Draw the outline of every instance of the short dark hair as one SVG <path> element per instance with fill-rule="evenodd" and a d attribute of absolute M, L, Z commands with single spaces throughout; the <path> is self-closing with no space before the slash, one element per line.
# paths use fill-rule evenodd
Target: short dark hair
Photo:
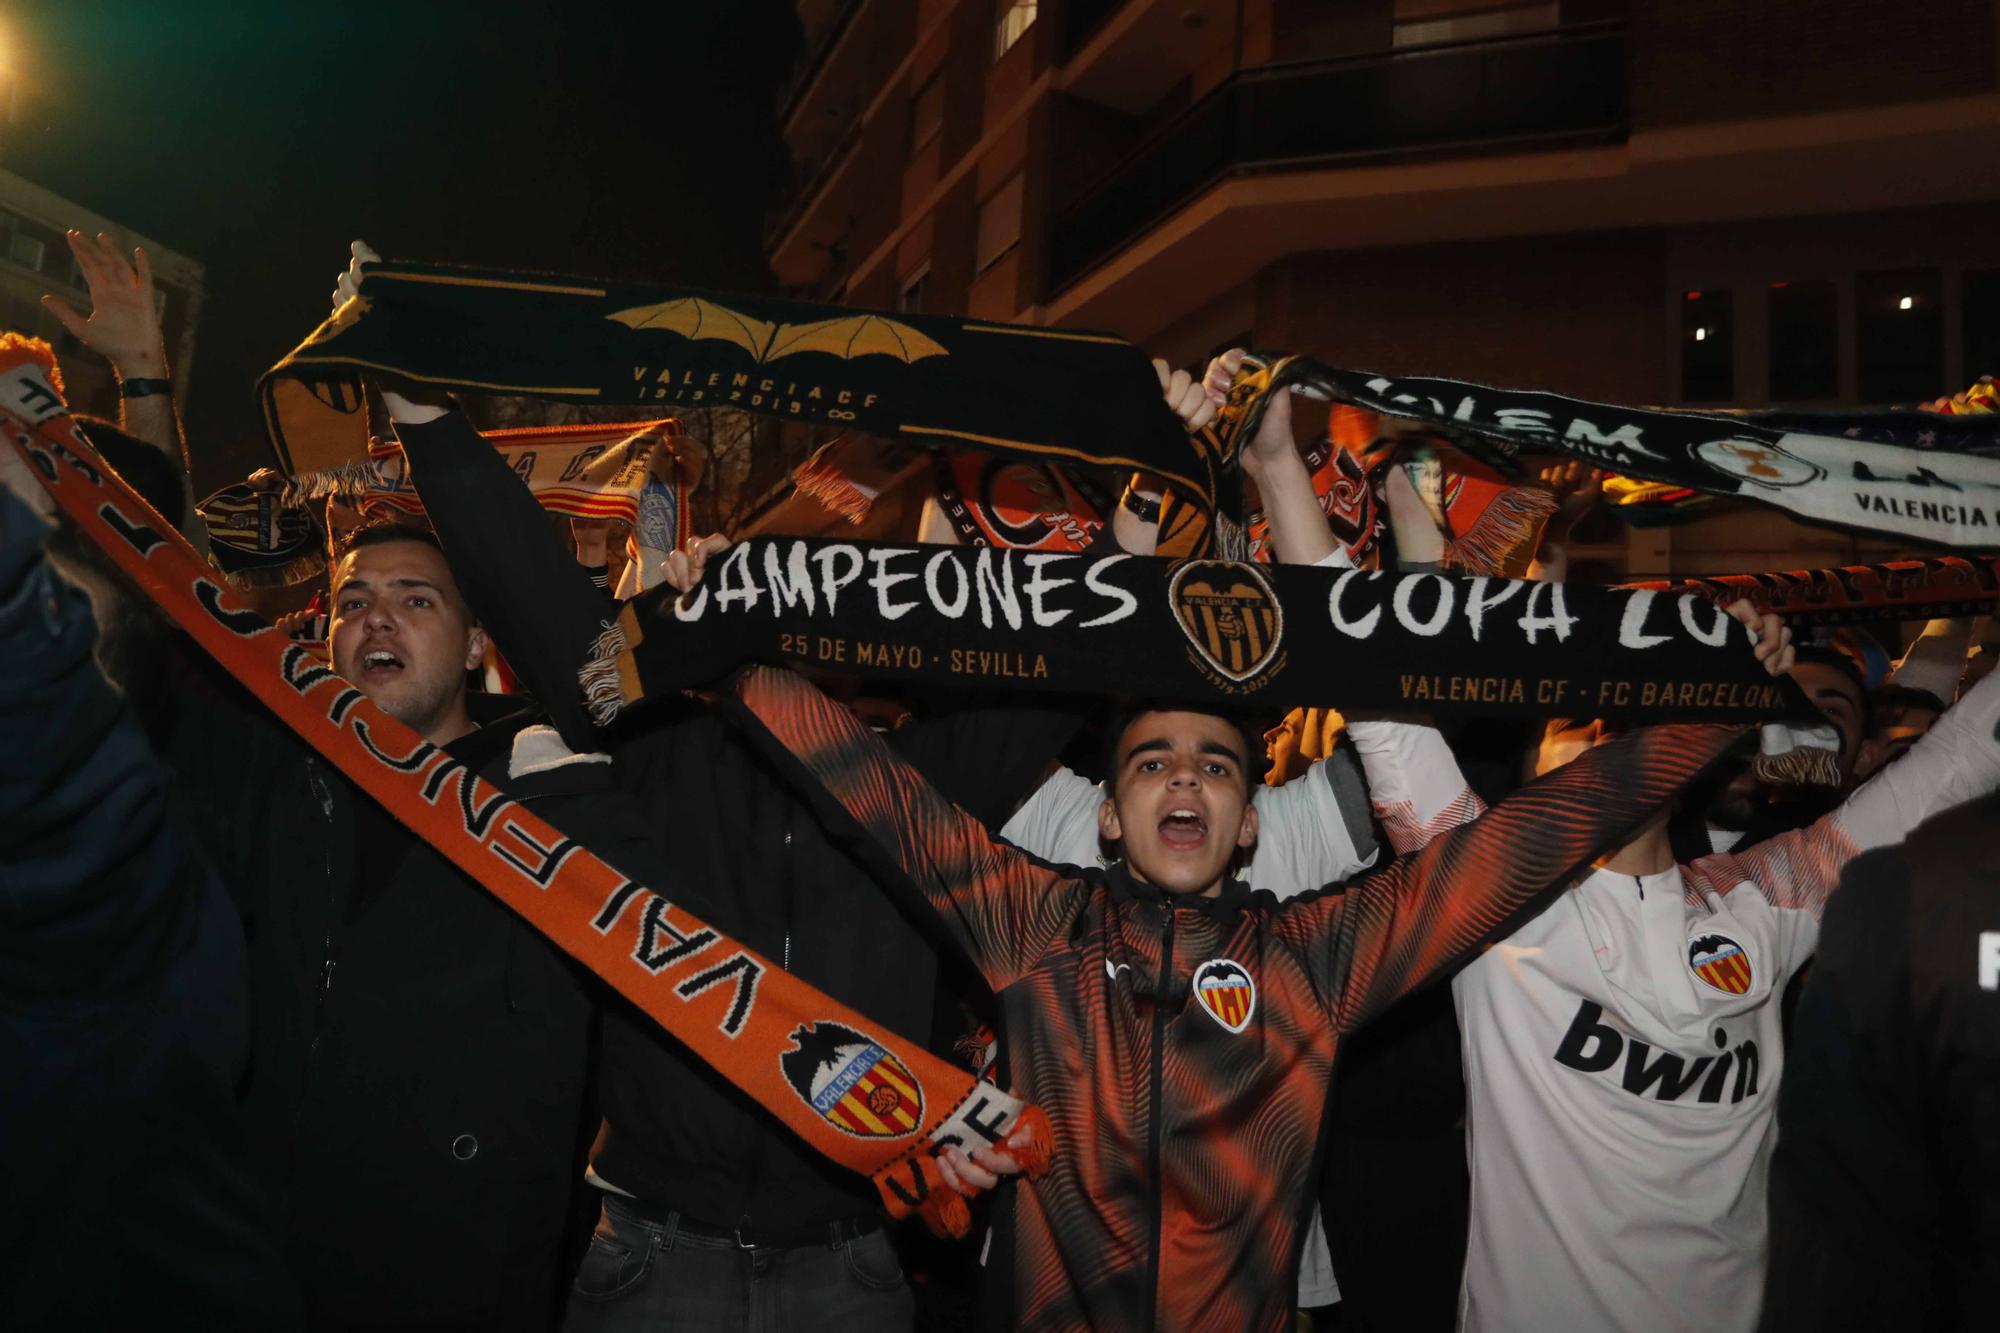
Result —
<path fill-rule="evenodd" d="M 1897 724 L 1912 711 L 1928 711 L 1942 715 L 1946 708 L 1945 703 L 1929 690 L 1887 682 L 1868 694 L 1866 701 L 1864 735 L 1875 736 Z"/>
<path fill-rule="evenodd" d="M 336 552 L 336 560 L 355 550 L 400 541 L 415 541 L 426 545 L 443 555 L 441 544 L 433 531 L 426 525 L 380 518 L 367 521 L 350 530 L 339 542 Z"/>
<path fill-rule="evenodd" d="M 1188 712 L 1216 718 L 1229 724 L 1241 742 L 1241 756 L 1246 793 L 1253 791 L 1259 783 L 1259 763 L 1266 753 L 1262 729 L 1245 716 L 1223 709 L 1176 701 L 1152 699 L 1124 702 L 1111 712 L 1103 737 L 1103 750 L 1100 762 L 1102 778 L 1107 794 L 1115 796 L 1124 757 L 1118 747 L 1127 729 L 1145 715 L 1163 712 Z"/>
<path fill-rule="evenodd" d="M 379 518 L 366 521 L 350 531 L 341 539 L 334 557 L 335 563 L 356 550 L 398 542 L 410 541 L 424 545 L 444 556 L 443 549 L 435 533 L 428 525 L 415 522 Z M 464 615 L 470 626 L 481 627 L 481 619 L 456 584 L 456 575 L 446 557 L 447 571 L 452 575 L 449 587 L 443 590 L 448 598 Z"/>
<path fill-rule="evenodd" d="M 1795 662 L 1802 665 L 1810 663 L 1835 668 L 1850 680 L 1857 696 L 1865 698 L 1867 691 L 1866 683 L 1861 669 L 1853 657 L 1835 648 L 1816 644 L 1799 644 L 1795 651 Z"/>

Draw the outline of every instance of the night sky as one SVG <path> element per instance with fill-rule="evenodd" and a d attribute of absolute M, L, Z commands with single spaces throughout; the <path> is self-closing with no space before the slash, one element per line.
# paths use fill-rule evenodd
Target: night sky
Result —
<path fill-rule="evenodd" d="M 775 105 L 800 43 L 791 5 L 771 0 L 631 4 L 434 0 L 35 0 L 0 4 L 7 78 L 22 78 L 21 123 L 5 131 L 5 167 L 205 263 L 208 283 L 186 416 L 199 482 L 221 482 L 264 460 L 253 380 L 322 318 L 350 239 L 360 235 L 387 256 L 697 283 L 727 290 L 767 290 L 761 223 L 785 176 Z"/>

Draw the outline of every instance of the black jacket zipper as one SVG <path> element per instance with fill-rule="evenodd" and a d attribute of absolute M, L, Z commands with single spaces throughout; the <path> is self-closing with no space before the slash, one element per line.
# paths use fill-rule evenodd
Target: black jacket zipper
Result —
<path fill-rule="evenodd" d="M 308 1053 L 309 1062 L 316 1053 L 320 1038 L 321 1020 L 332 982 L 335 968 L 333 932 L 335 916 L 339 905 L 330 864 L 334 803 L 333 796 L 315 762 L 308 759 L 309 782 L 328 825 L 327 840 L 322 846 L 327 912 L 323 945 L 322 967 L 314 1003 Z"/>
<path fill-rule="evenodd" d="M 1155 986 L 1151 1059 L 1148 1147 L 1148 1176 L 1151 1195 L 1151 1230 L 1145 1317 L 1140 1327 L 1149 1330 L 1156 1326 L 1158 1295 L 1160 1276 L 1163 1197 L 1162 1178 L 1162 1138 L 1164 1062 L 1164 1032 L 1173 982 L 1175 909 L 1171 902 L 1163 905 L 1165 916 L 1160 974 Z"/>

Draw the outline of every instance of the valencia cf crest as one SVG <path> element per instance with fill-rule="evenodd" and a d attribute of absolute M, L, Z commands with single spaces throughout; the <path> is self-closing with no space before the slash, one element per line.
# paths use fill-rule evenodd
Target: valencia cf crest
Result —
<path fill-rule="evenodd" d="M 1738 943 L 1729 937 L 1717 934 L 1705 934 L 1694 939 L 1689 946 L 1689 965 L 1696 975 L 1713 988 L 1734 995 L 1746 994 L 1754 982 L 1750 957 Z"/>
<path fill-rule="evenodd" d="M 1233 1033 L 1241 1033 L 1253 1017 L 1256 1006 L 1256 990 L 1254 981 L 1243 966 L 1230 959 L 1219 958 L 1206 961 L 1197 968 L 1192 983 L 1194 997 L 1224 1028 Z"/>
<path fill-rule="evenodd" d="M 800 1026 L 790 1035 L 795 1047 L 780 1057 L 782 1071 L 793 1088 L 828 1123 L 848 1134 L 868 1138 L 894 1138 L 915 1132 L 923 1119 L 922 1087 L 903 1062 L 870 1037 L 842 1025 L 823 1021 Z"/>
<path fill-rule="evenodd" d="M 1262 677 L 1283 664 L 1278 655 L 1283 635 L 1283 612 L 1274 593 L 1254 564 L 1197 559 L 1181 564 L 1169 584 L 1169 599 L 1178 622 L 1189 642 L 1194 663 L 1219 686 L 1241 692 L 1257 687 Z"/>

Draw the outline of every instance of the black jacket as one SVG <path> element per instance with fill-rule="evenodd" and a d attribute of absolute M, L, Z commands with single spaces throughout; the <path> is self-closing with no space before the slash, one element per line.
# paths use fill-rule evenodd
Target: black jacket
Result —
<path fill-rule="evenodd" d="M 584 978 L 567 957 L 341 777 L 192 648 L 180 663 L 171 716 L 159 730 L 186 805 L 239 902 L 250 959 L 251 1062 L 244 1103 L 261 1172 L 275 1198 L 287 1247 L 316 1327 L 552 1328 L 564 1280 L 558 1252 L 579 1164 L 594 1011 Z M 616 807 L 607 764 L 575 763 L 523 780 L 507 776 L 517 718 L 492 721 L 446 749 L 534 810 L 615 853 L 621 830 L 603 827 Z"/>
<path fill-rule="evenodd" d="M 1875 850 L 1851 862 L 1825 912 L 1815 968 L 1800 1001 L 1779 1099 L 1777 1143 L 1770 1178 L 1771 1239 L 1762 1327 L 1767 1330 L 1989 1329 L 2000 1306 L 2000 795 L 1990 795 L 1925 821 L 1902 846 Z"/>
<path fill-rule="evenodd" d="M 166 777 L 125 703 L 92 663 L 93 621 L 85 595 L 54 575 L 37 550 L 42 527 L 5 488 L 0 488 L 0 1328 L 283 1329 L 300 1327 L 301 1307 L 273 1238 L 267 1203 L 244 1159 L 244 1133 L 233 1091 L 248 1055 L 242 934 L 215 872 L 168 810 Z"/>
<path fill-rule="evenodd" d="M 610 734 L 619 784 L 639 802 L 659 835 L 654 864 L 620 868 L 667 893 L 801 978 L 904 1036 L 921 1042 L 931 1033 L 938 959 L 931 921 L 919 924 L 888 900 L 857 860 L 830 839 L 808 807 L 719 711 L 692 699 L 649 703 Z M 877 1212 L 878 1200 L 868 1181 L 824 1158 L 636 1011 L 614 999 L 606 1010 L 601 1098 L 605 1122 L 592 1160 L 596 1174 L 622 1190 L 714 1225 L 786 1228 Z M 397 428 L 416 484 L 467 601 L 573 749 L 601 746 L 575 680 L 604 627 L 604 600 L 564 549 L 529 491 L 463 417 L 453 413 L 429 424 Z M 959 707 L 898 730 L 890 740 L 936 786 L 989 824 L 999 824 L 1032 789 L 1078 723 L 1068 709 Z"/>

